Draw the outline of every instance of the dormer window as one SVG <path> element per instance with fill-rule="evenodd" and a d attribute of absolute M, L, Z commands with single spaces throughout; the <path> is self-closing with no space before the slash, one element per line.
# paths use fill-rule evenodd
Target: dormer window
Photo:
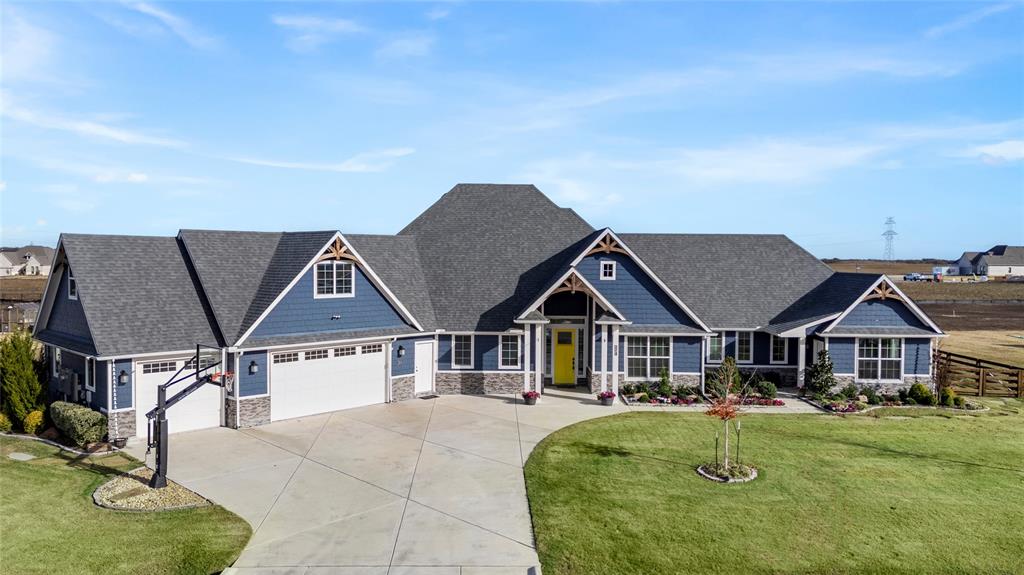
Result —
<path fill-rule="evenodd" d="M 616 261 L 602 261 L 600 271 L 600 280 L 616 280 Z"/>
<path fill-rule="evenodd" d="M 68 279 L 67 290 L 68 298 L 72 300 L 77 300 L 78 296 L 77 283 L 70 268 L 68 268 Z"/>
<path fill-rule="evenodd" d="M 349 261 L 327 261 L 316 264 L 315 291 L 315 297 L 352 297 L 354 293 L 354 277 L 353 264 Z"/>

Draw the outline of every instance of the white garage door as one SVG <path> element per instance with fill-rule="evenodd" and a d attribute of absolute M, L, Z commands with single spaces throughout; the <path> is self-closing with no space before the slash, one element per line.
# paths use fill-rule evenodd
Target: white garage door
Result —
<path fill-rule="evenodd" d="M 215 385 L 207 384 L 198 389 L 181 401 L 169 408 L 167 413 L 168 431 L 173 433 L 221 426 L 222 401 L 221 388 Z M 172 378 L 186 360 L 164 360 L 136 363 L 135 371 L 136 415 L 136 433 L 138 437 L 146 438 L 148 421 L 145 414 L 157 406 L 157 386 L 162 385 Z M 187 380 L 177 383 L 169 389 L 168 399 L 192 382 Z"/>
<path fill-rule="evenodd" d="M 383 344 L 365 344 L 348 346 L 273 353 L 270 372 L 271 410 L 271 420 L 273 421 L 386 402 L 386 360 Z"/>

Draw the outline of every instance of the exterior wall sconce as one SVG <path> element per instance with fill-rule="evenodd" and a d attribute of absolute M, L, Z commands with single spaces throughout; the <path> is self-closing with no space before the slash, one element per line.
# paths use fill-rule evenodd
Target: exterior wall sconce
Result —
<path fill-rule="evenodd" d="M 118 376 L 118 381 L 119 385 L 124 385 L 128 383 L 128 374 L 125 370 L 121 370 Z"/>
<path fill-rule="evenodd" d="M 398 358 L 404 357 L 405 353 L 405 349 L 404 346 L 399 345 L 397 349 L 397 357 L 400 357 Z"/>
<path fill-rule="evenodd" d="M 257 363 L 253 360 L 254 361 L 251 361 L 248 367 L 248 371 L 250 375 L 254 375 L 258 373 L 259 369 L 259 367 Z"/>

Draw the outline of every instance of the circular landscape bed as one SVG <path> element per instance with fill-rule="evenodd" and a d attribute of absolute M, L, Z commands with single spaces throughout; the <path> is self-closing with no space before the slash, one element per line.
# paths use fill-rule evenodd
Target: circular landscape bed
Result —
<path fill-rule="evenodd" d="M 713 464 L 707 464 L 697 467 L 696 472 L 702 477 L 709 480 L 721 483 L 742 483 L 751 481 L 757 478 L 758 474 L 756 468 L 744 465 L 738 465 L 729 470 L 725 470 L 721 465 Z"/>
<path fill-rule="evenodd" d="M 149 487 L 148 483 L 153 474 L 152 470 L 146 467 L 140 467 L 112 479 L 95 490 L 93 498 L 97 505 L 112 509 L 134 511 L 160 511 L 191 508 L 212 505 L 208 500 L 169 479 L 166 488 L 156 489 Z"/>

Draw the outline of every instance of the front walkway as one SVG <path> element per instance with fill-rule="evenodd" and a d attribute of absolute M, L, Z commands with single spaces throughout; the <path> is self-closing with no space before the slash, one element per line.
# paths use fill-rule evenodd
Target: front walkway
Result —
<path fill-rule="evenodd" d="M 170 477 L 242 516 L 253 526 L 254 535 L 229 574 L 326 573 L 370 575 L 502 575 L 540 573 L 522 469 L 534 446 L 552 431 L 588 419 L 631 410 L 622 403 L 602 408 L 591 394 L 550 388 L 537 406 L 525 406 L 515 395 L 451 396 L 378 405 L 285 421 L 245 430 L 221 428 L 172 435 L 170 450 Z M 144 458 L 144 446 L 131 446 L 131 454 Z M 641 408 L 699 411 L 705 408 Z"/>

